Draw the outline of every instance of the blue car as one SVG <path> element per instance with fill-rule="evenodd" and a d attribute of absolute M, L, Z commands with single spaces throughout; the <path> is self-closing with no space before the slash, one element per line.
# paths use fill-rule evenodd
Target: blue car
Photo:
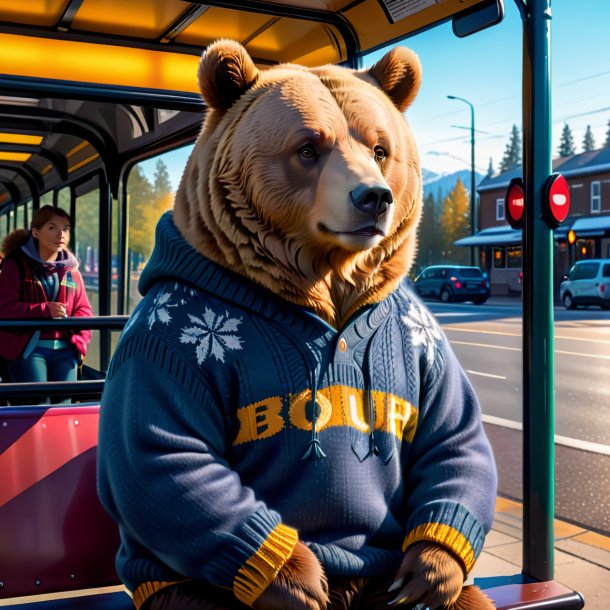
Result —
<path fill-rule="evenodd" d="M 437 265 L 428 267 L 415 279 L 414 283 L 417 293 L 423 297 L 430 297 L 437 298 L 443 302 L 460 301 L 471 301 L 477 304 L 484 304 L 490 296 L 490 288 L 486 276 L 479 267 L 448 265 Z"/>

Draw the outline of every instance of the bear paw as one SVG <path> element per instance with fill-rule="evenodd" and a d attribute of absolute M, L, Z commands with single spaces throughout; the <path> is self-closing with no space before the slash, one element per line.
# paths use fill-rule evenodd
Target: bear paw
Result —
<path fill-rule="evenodd" d="M 464 579 L 464 574 L 462 566 L 454 556 L 440 545 L 430 542 L 423 541 L 410 546 L 407 550 L 390 591 L 399 591 L 392 604 L 408 604 L 413 606 L 420 604 L 433 610 L 444 608 L 453 608 L 461 593 Z"/>
<path fill-rule="evenodd" d="M 328 583 L 323 570 L 318 560 L 308 547 L 301 542 L 297 542 L 293 553 L 274 580 L 259 597 L 253 605 L 254 610 L 325 610 L 328 602 Z"/>

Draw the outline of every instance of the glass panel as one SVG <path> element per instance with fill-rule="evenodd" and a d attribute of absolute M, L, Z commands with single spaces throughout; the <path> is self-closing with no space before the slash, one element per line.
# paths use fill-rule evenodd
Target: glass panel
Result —
<path fill-rule="evenodd" d="M 500 199 L 496 199 L 496 220 L 505 220 L 505 201 L 506 200 L 498 198 Z"/>
<path fill-rule="evenodd" d="M 236 11 L 212 7 L 185 29 L 175 40 L 178 44 L 185 44 L 205 46 L 218 39 L 219 32 L 223 32 L 223 37 L 241 41 L 246 40 L 256 31 L 272 20 L 273 16 L 241 11 Z"/>
<path fill-rule="evenodd" d="M 80 270 L 94 314 L 99 315 L 99 270 L 98 266 L 99 256 L 99 188 L 77 197 L 75 209 L 75 243 L 73 244 L 77 258 L 80 263 Z"/>
<path fill-rule="evenodd" d="M 192 146 L 188 146 L 139 163 L 130 172 L 127 184 L 129 221 L 128 256 L 130 279 L 128 286 L 128 314 L 142 298 L 137 288 L 140 275 L 154 247 L 155 227 L 161 215 L 172 208 L 174 195 Z"/>
<path fill-rule="evenodd" d="M 460 275 L 464 278 L 480 278 L 482 277 L 482 273 L 480 269 L 476 268 L 462 268 L 460 271 Z"/>
<path fill-rule="evenodd" d="M 21 205 L 17 207 L 16 214 L 16 218 L 17 228 L 25 228 L 25 205 Z"/>
<path fill-rule="evenodd" d="M 505 268 L 505 253 L 504 248 L 493 248 L 493 267 L 498 269 Z"/>
<path fill-rule="evenodd" d="M 49 191 L 40 196 L 40 205 L 41 207 L 45 205 L 53 205 L 53 191 Z"/>
<path fill-rule="evenodd" d="M 148 88 L 192 92 L 198 92 L 196 73 L 199 60 L 198 56 L 179 53 L 153 51 L 146 49 L 133 48 L 45 38 L 35 38 L 11 34 L 1 34 L 0 39 L 0 55 L 2 59 L 2 73 L 37 78 L 43 78 Z"/>
<path fill-rule="evenodd" d="M 599 264 L 597 263 L 584 263 L 579 266 L 579 274 L 578 279 L 594 279 L 597 275 Z"/>
<path fill-rule="evenodd" d="M 517 246 L 507 247 L 507 268 L 521 268 L 522 264 L 522 251 L 521 247 Z"/>
<path fill-rule="evenodd" d="M 74 18 L 72 27 L 77 30 L 88 30 L 122 36 L 159 38 L 189 6 L 181 0 L 164 0 L 160 2 L 152 2 L 148 0 L 106 0 L 102 3 L 89 0 L 85 0 Z"/>
<path fill-rule="evenodd" d="M 14 0 L 0 0 L 0 12 L 3 21 L 7 21 L 40 26 L 55 26 L 59 20 L 68 0 L 27 0 L 27 2 L 17 2 Z"/>

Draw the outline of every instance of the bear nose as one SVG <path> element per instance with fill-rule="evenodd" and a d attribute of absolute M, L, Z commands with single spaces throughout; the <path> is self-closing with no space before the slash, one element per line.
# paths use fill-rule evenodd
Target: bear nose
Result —
<path fill-rule="evenodd" d="M 360 185 L 350 192 L 350 197 L 353 204 L 357 209 L 370 215 L 377 217 L 384 213 L 393 202 L 393 198 L 391 190 L 385 186 L 372 186 Z"/>

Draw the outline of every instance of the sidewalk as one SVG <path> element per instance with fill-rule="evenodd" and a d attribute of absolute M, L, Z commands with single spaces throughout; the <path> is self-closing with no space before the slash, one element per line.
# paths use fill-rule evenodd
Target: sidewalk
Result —
<path fill-rule="evenodd" d="M 555 580 L 567 587 L 581 593 L 585 600 L 585 610 L 608 610 L 610 606 L 610 538 L 555 519 Z M 499 497 L 496 502 L 495 520 L 492 530 L 487 537 L 483 551 L 474 568 L 472 575 L 476 578 L 483 578 L 495 576 L 510 576 L 520 573 L 522 568 L 522 504 Z"/>

